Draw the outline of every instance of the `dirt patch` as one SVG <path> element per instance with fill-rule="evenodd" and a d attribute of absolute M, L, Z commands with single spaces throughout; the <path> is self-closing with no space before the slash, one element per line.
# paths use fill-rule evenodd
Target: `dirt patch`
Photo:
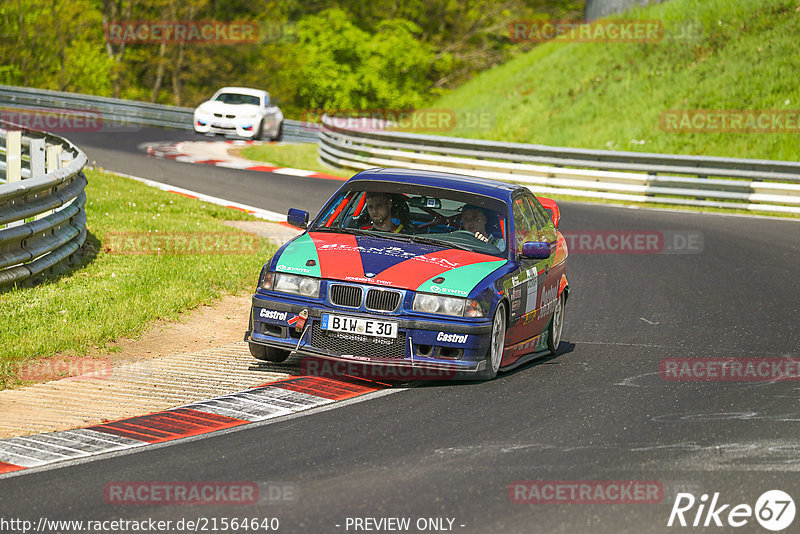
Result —
<path fill-rule="evenodd" d="M 264 364 L 251 358 L 243 339 L 248 326 L 252 295 L 248 293 L 228 295 L 215 302 L 199 306 L 184 313 L 176 320 L 159 320 L 150 325 L 143 334 L 135 338 L 121 338 L 90 351 L 87 355 L 59 354 L 31 365 L 41 365 L 28 374 L 41 376 L 27 379 L 29 384 L 18 389 L 0 391 L 0 413 L 4 414 L 0 437 L 63 429 L 133 415 L 137 415 L 247 388 L 288 375 L 284 367 Z M 256 221 L 228 221 L 227 225 L 271 239 L 278 246 L 301 232 L 280 224 Z M 86 373 L 87 366 L 99 376 L 95 379 L 76 379 L 67 377 Z M 64 369 L 57 375 L 51 371 Z"/>
<path fill-rule="evenodd" d="M 107 344 L 108 350 L 98 355 L 110 358 L 114 362 L 124 363 L 150 357 L 167 355 L 198 350 L 243 340 L 244 333 L 247 329 L 252 295 L 248 294 L 229 295 L 210 305 L 201 305 L 181 315 L 177 321 L 159 320 L 140 336 L 134 339 L 121 339 Z"/>

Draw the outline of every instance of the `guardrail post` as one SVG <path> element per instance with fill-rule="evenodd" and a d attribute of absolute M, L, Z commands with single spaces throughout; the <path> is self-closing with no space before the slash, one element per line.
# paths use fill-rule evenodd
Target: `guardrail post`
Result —
<path fill-rule="evenodd" d="M 58 159 L 58 168 L 63 168 L 69 164 L 73 159 L 69 153 L 64 151 L 63 151 L 59 154 Z"/>
<path fill-rule="evenodd" d="M 21 180 L 21 146 L 22 132 L 18 130 L 11 130 L 7 132 L 6 143 L 6 183 L 15 182 Z M 0 225 L 0 228 L 10 228 L 24 224 L 24 221 L 12 221 L 5 225 Z"/>
<path fill-rule="evenodd" d="M 6 145 L 6 162 L 7 166 L 6 173 L 6 181 L 9 182 L 19 181 L 21 178 L 21 144 L 22 132 L 18 130 L 7 132 Z"/>
<path fill-rule="evenodd" d="M 46 174 L 45 161 L 45 139 L 30 139 L 30 165 L 31 177 L 40 176 Z"/>
<path fill-rule="evenodd" d="M 63 149 L 61 145 L 46 145 L 46 173 L 51 173 L 61 168 L 61 156 Z M 55 209 L 45 211 L 37 215 L 35 219 L 41 219 L 55 212 Z"/>

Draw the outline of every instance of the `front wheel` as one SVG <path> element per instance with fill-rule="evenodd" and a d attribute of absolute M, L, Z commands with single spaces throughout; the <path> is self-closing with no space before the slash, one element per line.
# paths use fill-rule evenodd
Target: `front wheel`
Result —
<path fill-rule="evenodd" d="M 565 306 L 565 295 L 563 291 L 558 300 L 553 315 L 548 334 L 548 348 L 551 354 L 555 355 L 559 346 L 563 327 Z"/>
<path fill-rule="evenodd" d="M 281 140 L 283 127 L 283 122 L 282 120 L 279 124 L 274 137 L 271 137 L 271 141 L 276 142 L 280 140 Z"/>
<path fill-rule="evenodd" d="M 490 344 L 486 358 L 486 367 L 479 377 L 485 380 L 490 380 L 496 378 L 502 359 L 504 350 L 506 331 L 506 307 L 504 302 L 501 302 L 496 309 L 492 324 Z"/>

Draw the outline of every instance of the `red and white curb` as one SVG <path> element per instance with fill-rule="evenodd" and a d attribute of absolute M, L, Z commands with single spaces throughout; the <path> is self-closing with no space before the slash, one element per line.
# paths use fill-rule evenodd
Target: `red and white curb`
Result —
<path fill-rule="evenodd" d="M 236 393 L 193 403 L 163 411 L 89 427 L 0 440 L 0 475 L 63 461 L 82 458 L 200 435 L 275 418 L 371 393 L 382 389 L 382 385 L 350 382 L 314 376 L 301 376 L 288 378 Z"/>
<path fill-rule="evenodd" d="M 238 140 L 236 141 L 193 141 L 173 143 L 152 143 L 145 146 L 146 153 L 152 157 L 170 159 L 181 162 L 211 165 L 228 168 L 266 172 L 295 176 L 343 181 L 347 178 L 307 170 L 285 167 L 271 166 L 258 162 L 228 155 L 227 151 L 231 145 L 239 145 L 244 146 L 263 143 L 259 141 L 250 141 Z"/>

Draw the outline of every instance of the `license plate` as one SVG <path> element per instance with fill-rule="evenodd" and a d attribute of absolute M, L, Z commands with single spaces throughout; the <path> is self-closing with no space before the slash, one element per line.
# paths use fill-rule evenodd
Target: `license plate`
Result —
<path fill-rule="evenodd" d="M 322 314 L 322 329 L 330 331 L 348 333 L 378 337 L 393 338 L 397 338 L 398 327 L 398 323 L 368 319 L 343 316 L 328 314 Z"/>

